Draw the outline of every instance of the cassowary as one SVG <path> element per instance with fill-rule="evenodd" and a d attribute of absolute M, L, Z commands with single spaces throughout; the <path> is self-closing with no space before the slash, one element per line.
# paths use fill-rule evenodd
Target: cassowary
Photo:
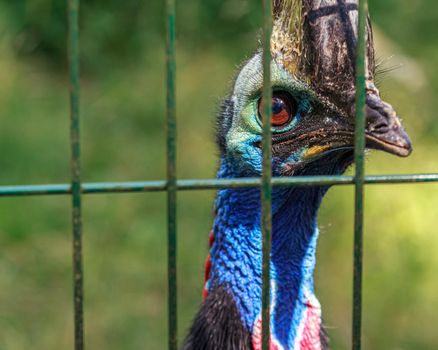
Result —
<path fill-rule="evenodd" d="M 274 27 L 271 42 L 271 69 L 273 90 L 272 105 L 272 159 L 274 176 L 326 175 L 338 175 L 343 173 L 353 160 L 355 100 L 355 67 L 358 13 L 358 0 L 273 0 Z M 204 300 L 183 345 L 183 350 L 261 350 L 262 243 L 260 189 L 246 189 L 225 189 L 218 191 L 215 203 L 215 217 L 210 239 L 210 253 L 206 262 Z M 316 350 L 329 348 L 321 321 L 321 307 L 314 293 L 313 276 L 318 235 L 317 212 L 327 187 L 298 187 L 292 188 L 274 188 L 272 204 L 273 222 L 271 267 L 271 350 Z M 263 81 L 261 49 L 242 66 L 235 80 L 232 91 L 223 104 L 217 122 L 217 140 L 220 150 L 219 178 L 260 177 L 262 166 L 262 132 L 260 104 Z M 366 142 L 368 148 L 383 150 L 399 156 L 408 156 L 411 151 L 411 144 L 392 106 L 382 100 L 374 83 L 375 65 L 372 30 L 368 20 L 367 31 L 366 83 Z"/>

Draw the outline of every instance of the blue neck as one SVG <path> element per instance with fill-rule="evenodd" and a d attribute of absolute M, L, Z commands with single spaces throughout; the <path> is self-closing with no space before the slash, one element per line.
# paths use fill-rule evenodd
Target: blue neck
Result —
<path fill-rule="evenodd" d="M 313 298 L 313 275 L 318 231 L 316 222 L 317 212 L 325 189 L 317 188 L 291 188 L 287 189 L 273 189 L 273 229 L 271 259 L 271 329 L 272 334 L 284 348 L 292 348 L 300 323 L 303 319 L 309 298 Z M 219 191 L 216 201 L 217 213 L 213 227 L 214 241 L 211 251 L 212 266 L 210 276 L 209 287 L 210 291 L 218 285 L 226 286 L 234 298 L 245 325 L 251 333 L 261 311 L 261 301 L 262 237 L 260 225 L 260 191 L 256 189 L 226 189 Z M 218 176 L 223 178 L 238 177 L 229 165 L 223 159 Z"/>

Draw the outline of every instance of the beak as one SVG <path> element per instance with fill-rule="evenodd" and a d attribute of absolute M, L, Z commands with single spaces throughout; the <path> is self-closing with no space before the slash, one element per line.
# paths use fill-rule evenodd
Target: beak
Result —
<path fill-rule="evenodd" d="M 334 112 L 329 113 L 325 110 L 316 110 L 314 114 L 305 118 L 292 130 L 283 134 L 273 134 L 273 153 L 286 158 L 298 150 L 304 149 L 303 160 L 307 161 L 313 161 L 338 151 L 352 151 L 354 147 L 354 107 L 347 117 Z M 412 151 L 412 147 L 410 139 L 403 127 L 400 119 L 391 105 L 381 100 L 378 94 L 368 91 L 366 101 L 366 127 L 365 131 L 366 143 L 366 148 L 384 151 L 402 157 L 408 157 Z M 349 104 L 354 106 L 354 103 Z"/>
<path fill-rule="evenodd" d="M 399 118 L 391 105 L 383 101 L 377 96 L 373 94 L 368 94 L 366 102 L 366 147 L 385 151 L 401 157 L 408 157 L 412 151 L 412 147 L 410 139 L 403 127 Z"/>

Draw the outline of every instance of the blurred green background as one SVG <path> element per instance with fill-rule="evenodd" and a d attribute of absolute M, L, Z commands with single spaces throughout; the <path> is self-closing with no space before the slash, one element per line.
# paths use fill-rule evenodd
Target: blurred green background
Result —
<path fill-rule="evenodd" d="M 87 0 L 81 8 L 82 88 L 82 159 L 84 181 L 162 180 L 165 172 L 164 110 L 165 106 L 164 35 L 164 10 L 162 1 Z M 88 349 L 137 349 L 160 350 L 166 348 L 166 246 L 165 195 L 161 193 L 85 196 L 84 202 L 85 313 L 86 341 Z M 66 55 L 66 10 L 63 0 L 0 0 L 0 185 L 69 182 L 68 103 Z M 438 345 L 438 235 L 438 185 L 376 185 L 366 189 L 364 304 L 364 349 L 436 349 Z M 0 200 L 0 350 L 39 349 L 71 349 L 73 340 L 71 270 L 70 197 L 4 198 Z M 178 174 L 180 178 L 209 178 L 215 175 L 217 152 L 214 142 L 214 117 L 221 96 L 225 94 L 238 64 L 256 49 L 261 18 L 259 2 L 244 0 L 178 1 Z M 397 107 L 413 140 L 415 151 L 407 160 L 373 152 L 367 163 L 368 174 L 438 172 L 438 134 L 438 3 L 434 0 L 401 1 L 391 0 L 369 0 L 375 25 L 378 56 L 387 68 L 396 68 L 384 76 L 380 84 L 383 95 Z M 351 316 L 353 198 L 352 188 L 332 188 L 324 202 L 320 216 L 321 234 L 316 284 L 333 349 L 349 349 Z M 207 237 L 211 224 L 214 193 L 210 191 L 182 192 L 178 195 L 179 268 L 179 331 L 182 338 L 201 300 L 204 259 L 207 253 Z"/>

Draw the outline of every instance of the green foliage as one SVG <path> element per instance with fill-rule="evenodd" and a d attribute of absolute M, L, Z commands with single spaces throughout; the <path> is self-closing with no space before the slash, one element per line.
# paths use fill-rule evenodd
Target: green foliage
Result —
<path fill-rule="evenodd" d="M 438 101 L 436 98 L 436 91 L 438 91 L 438 70 L 436 66 L 438 59 L 438 38 L 437 31 L 438 5 L 435 0 L 425 0 L 402 2 L 395 0 L 386 0 L 384 1 L 374 0 L 370 1 L 370 10 L 374 20 L 384 29 L 385 34 L 394 40 L 411 56 L 418 60 L 427 72 L 428 83 L 433 91 L 431 94 L 424 96 L 424 103 L 429 104 L 431 110 L 438 110 Z M 438 125 L 435 121 L 436 119 L 434 115 L 425 115 L 427 126 L 425 133 L 432 137 L 438 137 Z M 411 85 L 415 85 L 414 81 Z"/>
<path fill-rule="evenodd" d="M 133 61 L 147 48 L 153 50 L 164 38 L 164 24 L 162 20 L 164 13 L 162 3 L 158 1 L 114 0 L 91 0 L 82 2 L 80 11 L 83 60 L 83 68 L 88 69 L 97 69 L 103 65 L 107 66 L 123 60 Z M 42 55 L 53 64 L 63 66 L 65 61 L 66 38 L 66 1 L 45 0 L 31 1 L 23 0 L 9 1 L 1 0 L 0 5 L 10 22 L 8 28 L 14 36 L 14 49 L 22 55 Z M 205 2 L 188 0 L 178 3 L 178 34 L 192 50 L 203 43 L 213 40 L 224 47 L 244 37 L 247 32 L 257 27 L 260 19 L 257 3 L 246 0 L 216 0 Z M 240 31 L 235 31 L 238 25 Z"/>
<path fill-rule="evenodd" d="M 83 1 L 81 43 L 83 64 L 81 113 L 83 181 L 156 180 L 165 175 L 163 5 L 160 1 L 90 1 Z M 166 347 L 166 249 L 165 194 L 91 195 L 84 198 L 85 324 L 87 347 L 98 349 L 137 349 L 160 350 Z M 69 181 L 68 98 L 65 69 L 65 10 L 63 1 L 15 1 L 0 1 L 0 70 L 2 74 L 0 89 L 0 184 L 64 183 Z M 379 186 L 367 187 L 365 218 L 364 348 L 376 350 L 399 349 L 435 349 L 438 342 L 436 330 L 438 302 L 436 270 L 438 243 L 436 232 L 437 185 Z M 71 349 L 72 337 L 70 197 L 0 199 L 0 350 L 42 349 Z M 213 134 L 214 116 L 219 97 L 225 93 L 236 65 L 255 48 L 259 20 L 258 3 L 238 0 L 178 1 L 178 177 L 183 178 L 213 178 L 217 160 Z M 438 3 L 424 0 L 413 3 L 374 0 L 370 5 L 378 26 L 391 37 L 398 56 L 407 51 L 427 78 L 420 89 L 398 78 L 407 68 L 391 73 L 381 85 L 385 97 L 395 105 L 413 139 L 415 150 L 410 159 L 399 159 L 383 154 L 373 154 L 367 164 L 368 174 L 423 172 L 436 172 L 438 146 L 431 130 L 436 126 L 434 99 L 437 95 L 438 69 L 431 58 L 437 57 L 436 30 L 426 18 L 437 18 Z M 321 232 L 317 276 L 317 293 L 321 298 L 325 320 L 335 349 L 350 349 L 353 192 L 351 188 L 336 187 L 330 191 L 321 211 Z M 200 300 L 203 268 L 212 216 L 213 191 L 182 192 L 178 196 L 178 242 L 180 339 L 184 334 Z"/>

